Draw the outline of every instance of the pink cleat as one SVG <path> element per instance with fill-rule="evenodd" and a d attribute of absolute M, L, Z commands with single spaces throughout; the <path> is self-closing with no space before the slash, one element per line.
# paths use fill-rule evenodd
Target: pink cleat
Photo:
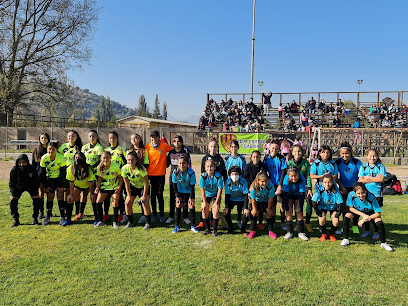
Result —
<path fill-rule="evenodd" d="M 269 235 L 272 239 L 276 240 L 277 239 L 277 235 L 272 231 L 269 231 Z"/>
<path fill-rule="evenodd" d="M 251 239 L 256 236 L 256 232 L 254 231 L 250 231 L 250 233 L 248 235 L 248 239 Z"/>

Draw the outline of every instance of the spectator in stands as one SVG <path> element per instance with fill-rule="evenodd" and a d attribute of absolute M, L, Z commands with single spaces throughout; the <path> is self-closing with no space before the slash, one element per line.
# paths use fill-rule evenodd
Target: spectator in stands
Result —
<path fill-rule="evenodd" d="M 316 106 L 316 102 L 313 97 L 310 98 L 312 99 L 308 101 L 309 103 L 309 114 L 314 114 L 315 112 Z"/>
<path fill-rule="evenodd" d="M 289 103 L 287 103 L 287 104 L 284 108 L 285 118 L 286 116 L 286 114 L 290 114 L 291 112 L 291 108 Z"/>
<path fill-rule="evenodd" d="M 329 106 L 327 108 L 326 113 L 333 113 L 335 112 L 335 108 L 333 104 L 333 102 L 331 102 Z"/>
<path fill-rule="evenodd" d="M 380 111 L 388 112 L 388 108 L 385 103 L 383 103 L 380 109 Z"/>
<path fill-rule="evenodd" d="M 354 130 L 354 144 L 358 144 L 361 143 L 362 136 L 360 132 L 358 130 Z M 360 118 L 357 118 L 356 122 L 352 125 L 353 129 L 357 129 L 361 128 Z"/>
<path fill-rule="evenodd" d="M 269 114 L 271 106 L 271 100 L 272 94 L 271 90 L 268 94 L 265 94 L 265 91 L 263 91 L 262 95 L 263 99 L 264 111 L 265 115 L 266 113 L 269 117 Z"/>
<path fill-rule="evenodd" d="M 393 113 L 397 113 L 398 111 L 398 110 L 394 105 L 392 102 L 388 110 L 388 113 L 393 114 Z"/>
<path fill-rule="evenodd" d="M 386 115 L 387 114 L 383 111 L 381 111 L 378 117 L 379 121 L 381 122 L 385 119 Z"/>
<path fill-rule="evenodd" d="M 386 116 L 382 121 L 382 127 L 389 127 L 391 126 L 391 122 L 389 118 L 389 116 Z"/>
<path fill-rule="evenodd" d="M 370 108 L 370 112 L 371 114 L 375 113 L 374 114 L 379 112 L 379 110 L 377 106 L 376 106 L 374 102 Z"/>
<path fill-rule="evenodd" d="M 324 112 L 326 108 L 326 104 L 324 103 L 327 102 L 323 99 L 322 99 L 318 106 L 319 113 L 323 113 Z"/>
<path fill-rule="evenodd" d="M 280 103 L 278 107 L 278 114 L 280 119 L 284 118 L 283 117 L 283 110 L 282 103 Z"/>
<path fill-rule="evenodd" d="M 308 125 L 308 118 L 309 120 L 308 116 L 309 117 L 307 112 L 304 110 L 303 110 L 300 115 L 300 121 L 302 125 L 302 126 L 306 128 Z"/>
<path fill-rule="evenodd" d="M 406 122 L 403 117 L 402 115 L 401 116 L 400 114 L 395 122 L 395 127 L 401 128 L 399 127 L 404 127 L 406 126 Z"/>
<path fill-rule="evenodd" d="M 293 100 L 290 107 L 291 111 L 291 113 L 298 113 L 298 106 L 295 100 Z"/>
<path fill-rule="evenodd" d="M 341 121 L 338 116 L 339 115 L 335 115 L 334 119 L 333 120 L 333 127 L 340 127 Z"/>

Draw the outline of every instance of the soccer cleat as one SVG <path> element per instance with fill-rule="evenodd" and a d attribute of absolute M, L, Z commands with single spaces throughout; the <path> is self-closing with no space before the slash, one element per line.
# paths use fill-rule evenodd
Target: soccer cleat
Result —
<path fill-rule="evenodd" d="M 64 226 L 68 226 L 72 224 L 72 221 L 69 219 L 68 219 L 61 225 Z"/>
<path fill-rule="evenodd" d="M 146 216 L 144 215 L 138 220 L 138 224 L 142 224 L 146 222 Z"/>
<path fill-rule="evenodd" d="M 39 219 L 44 219 L 44 217 L 45 217 L 43 213 L 39 213 L 38 218 Z"/>
<path fill-rule="evenodd" d="M 120 214 L 118 218 L 118 221 L 116 222 L 120 223 L 123 219 L 124 215 L 122 214 Z"/>
<path fill-rule="evenodd" d="M 61 216 L 59 224 L 62 225 L 66 222 L 66 220 L 63 216 L 62 218 Z"/>
<path fill-rule="evenodd" d="M 19 219 L 15 219 L 12 225 L 10 226 L 11 228 L 16 227 L 20 225 Z"/>
<path fill-rule="evenodd" d="M 237 224 L 239 229 L 243 228 L 242 227 L 242 222 L 240 221 L 239 220 Z"/>
<path fill-rule="evenodd" d="M 204 229 L 203 235 L 207 235 L 211 233 L 211 231 L 207 229 L 205 231 Z"/>
<path fill-rule="evenodd" d="M 336 229 L 335 234 L 341 235 L 342 233 L 341 228 L 340 230 L 337 226 L 337 231 Z"/>
<path fill-rule="evenodd" d="M 256 231 L 250 231 L 250 232 L 247 237 L 249 238 L 247 239 L 251 239 L 255 237 L 256 235 Z"/>
<path fill-rule="evenodd" d="M 143 230 L 147 230 L 151 228 L 151 225 L 147 223 L 146 223 L 143 228 Z"/>
<path fill-rule="evenodd" d="M 308 223 L 304 223 L 306 229 L 309 233 L 312 232 L 313 232 L 313 230 L 311 226 L 312 225 Z"/>
<path fill-rule="evenodd" d="M 173 222 L 174 220 L 175 219 L 170 217 L 166 220 L 166 224 L 169 224 Z"/>
<path fill-rule="evenodd" d="M 334 242 L 337 241 L 337 240 L 334 235 L 329 235 L 329 237 L 330 241 Z"/>
<path fill-rule="evenodd" d="M 291 232 L 287 232 L 284 237 L 285 240 L 291 239 L 293 237 L 293 233 Z"/>
<path fill-rule="evenodd" d="M 379 233 L 378 232 L 374 232 L 373 236 L 372 237 L 373 240 L 378 240 L 379 238 Z"/>
<path fill-rule="evenodd" d="M 309 241 L 309 239 L 306 235 L 305 233 L 298 233 L 298 238 L 299 238 L 304 241 Z"/>
<path fill-rule="evenodd" d="M 124 226 L 124 229 L 127 229 L 133 227 L 133 224 L 129 222 L 125 225 L 127 226 Z"/>
<path fill-rule="evenodd" d="M 114 229 L 117 229 L 119 226 L 117 222 L 113 222 L 112 225 Z"/>
<path fill-rule="evenodd" d="M 98 223 L 94 225 L 94 228 L 100 227 L 105 225 L 105 221 L 98 221 Z"/>
<path fill-rule="evenodd" d="M 152 218 L 152 223 L 156 223 L 156 222 L 158 218 L 157 214 L 155 215 L 153 215 Z"/>
<path fill-rule="evenodd" d="M 227 234 L 234 234 L 235 233 L 234 228 L 229 228 L 227 232 Z"/>
<path fill-rule="evenodd" d="M 33 219 L 32 225 L 40 225 L 40 224 L 37 219 Z"/>
<path fill-rule="evenodd" d="M 319 240 L 322 242 L 328 239 L 328 235 L 326 234 L 322 234 L 322 235 Z"/>
<path fill-rule="evenodd" d="M 346 246 L 350 244 L 349 241 L 349 239 L 343 239 L 340 245 L 342 246 Z"/>
<path fill-rule="evenodd" d="M 123 215 L 123 217 L 121 221 L 118 220 L 118 222 L 122 223 L 123 224 L 127 224 L 129 220 L 127 215 Z"/>
<path fill-rule="evenodd" d="M 204 227 L 204 222 L 200 222 L 196 227 L 198 229 L 203 229 Z"/>
<path fill-rule="evenodd" d="M 185 218 L 184 221 L 184 223 L 188 225 L 191 224 L 191 220 L 190 222 L 189 218 Z"/>
<path fill-rule="evenodd" d="M 165 221 L 165 216 L 164 215 L 160 215 L 160 223 L 164 223 Z"/>
<path fill-rule="evenodd" d="M 100 221 L 98 219 L 95 219 L 93 224 L 94 226 Z"/>
<path fill-rule="evenodd" d="M 50 218 L 47 217 L 47 219 L 46 217 L 42 223 L 42 225 L 48 225 L 50 222 Z"/>
<path fill-rule="evenodd" d="M 275 240 L 277 239 L 277 235 L 272 231 L 269 231 L 269 237 L 270 237 Z"/>
<path fill-rule="evenodd" d="M 195 233 L 198 233 L 199 232 L 196 228 L 195 226 L 191 226 L 191 231 Z"/>
<path fill-rule="evenodd" d="M 213 232 L 213 237 L 216 237 L 220 234 L 218 232 Z"/>
<path fill-rule="evenodd" d="M 364 232 L 361 236 L 362 238 L 366 238 L 370 236 L 370 232 L 368 231 Z"/>
<path fill-rule="evenodd" d="M 287 229 L 286 224 L 282 223 L 281 222 L 281 227 L 283 231 L 287 231 Z"/>
<path fill-rule="evenodd" d="M 352 230 L 354 234 L 359 234 L 360 233 L 359 230 L 358 226 L 354 226 L 353 225 Z"/>
<path fill-rule="evenodd" d="M 392 247 L 390 246 L 386 243 L 381 243 L 381 248 L 383 248 L 387 251 L 393 251 Z"/>
<path fill-rule="evenodd" d="M 174 234 L 178 233 L 179 231 L 180 233 L 180 226 L 175 226 L 174 230 L 171 232 Z"/>
<path fill-rule="evenodd" d="M 73 219 L 73 221 L 75 221 L 83 219 L 84 215 L 81 213 L 77 214 Z"/>
<path fill-rule="evenodd" d="M 260 230 L 264 230 L 264 227 L 262 223 L 261 223 L 259 224 L 258 225 L 258 229 Z"/>
<path fill-rule="evenodd" d="M 103 222 L 104 220 L 106 222 L 109 218 L 109 214 L 104 214 L 103 218 Z"/>

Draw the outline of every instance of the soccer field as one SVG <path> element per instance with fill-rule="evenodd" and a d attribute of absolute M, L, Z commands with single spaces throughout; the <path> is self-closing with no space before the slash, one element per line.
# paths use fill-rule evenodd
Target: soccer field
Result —
<path fill-rule="evenodd" d="M 58 226 L 59 217 L 52 218 L 52 224 L 47 226 L 30 226 L 32 210 L 28 194 L 24 194 L 19 204 L 22 226 L 11 228 L 12 219 L 9 214 L 8 199 L 9 194 L 7 182 L 1 182 L 0 187 L 0 226 L 2 234 L 0 238 L 0 305 L 51 304 L 116 304 L 120 305 L 141 304 L 169 304 L 186 305 L 209 304 L 256 304 L 281 305 L 285 304 L 378 305 L 383 304 L 402 305 L 408 303 L 407 261 L 408 257 L 408 196 L 385 197 L 384 213 L 383 217 L 387 232 L 387 240 L 396 252 L 385 252 L 378 243 L 351 234 L 349 247 L 340 247 L 341 237 L 336 242 L 319 242 L 316 216 L 312 220 L 315 231 L 308 235 L 312 238 L 307 243 L 296 238 L 284 241 L 278 222 L 277 241 L 271 240 L 265 231 L 251 241 L 239 234 L 234 235 L 204 236 L 187 231 L 187 227 L 177 235 L 171 234 L 172 226 L 157 224 L 150 231 L 143 231 L 142 225 L 125 231 L 122 227 L 116 230 L 110 226 L 94 229 L 91 207 L 87 205 L 85 219 L 68 227 Z M 136 207 L 137 216 L 135 220 L 139 219 L 140 209 Z M 56 203 L 53 212 L 57 213 Z"/>

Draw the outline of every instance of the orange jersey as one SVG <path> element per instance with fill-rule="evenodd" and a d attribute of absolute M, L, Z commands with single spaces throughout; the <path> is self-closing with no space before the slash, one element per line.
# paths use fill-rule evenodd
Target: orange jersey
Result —
<path fill-rule="evenodd" d="M 167 153 L 172 150 L 173 150 L 173 147 L 172 147 L 166 143 L 162 142 L 160 142 L 159 148 L 155 149 L 154 149 L 151 144 L 152 143 L 147 144 L 145 147 L 148 153 L 150 162 L 148 167 L 147 172 L 149 176 L 162 176 L 166 174 L 167 162 Z"/>

